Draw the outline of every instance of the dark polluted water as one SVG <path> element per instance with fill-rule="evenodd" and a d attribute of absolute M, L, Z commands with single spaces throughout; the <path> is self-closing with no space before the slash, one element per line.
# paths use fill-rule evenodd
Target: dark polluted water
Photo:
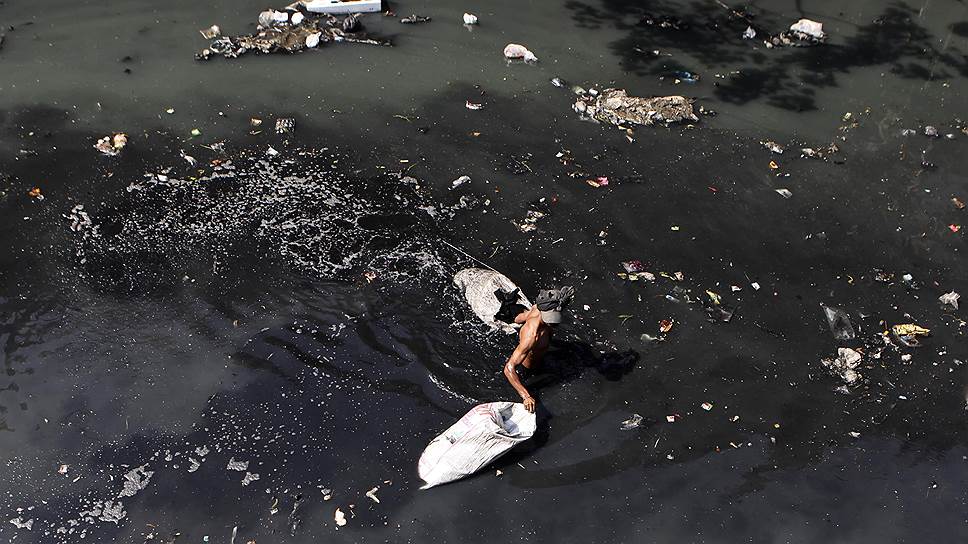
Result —
<path fill-rule="evenodd" d="M 12 542 L 818 542 L 961 542 L 968 538 L 968 474 L 965 313 L 938 298 L 968 291 L 963 259 L 968 139 L 968 7 L 962 2 L 630 2 L 606 0 L 464 4 L 431 0 L 391 4 L 396 16 L 364 15 L 363 27 L 394 47 L 333 43 L 298 54 L 192 60 L 207 43 L 197 31 L 217 23 L 226 35 L 253 32 L 263 4 L 252 1 L 99 2 L 0 2 L 0 283 L 4 375 L 0 380 L 0 540 Z M 573 284 L 577 299 L 532 387 L 539 401 L 538 435 L 468 479 L 422 492 L 415 464 L 426 444 L 476 403 L 516 398 L 500 371 L 514 340 L 479 323 L 451 282 L 454 272 L 483 262 L 511 277 L 532 299 L 539 288 Z M 573 88 L 624 88 L 633 96 L 682 95 L 695 100 L 699 122 L 625 130 L 584 120 L 573 109 Z M 811 47 L 766 47 L 764 41 L 803 18 L 822 22 L 827 41 Z M 99 138 L 119 132 L 129 137 L 120 155 L 107 157 L 93 148 Z M 506 62 L 501 52 L 509 42 L 527 45 L 539 62 Z M 912 323 L 931 331 L 927 337 L 893 333 L 893 327 Z M 274 133 L 277 118 L 294 118 L 292 133 Z M 409 14 L 431 16 L 425 24 L 399 24 Z M 465 10 L 480 17 L 476 28 L 460 24 Z"/>

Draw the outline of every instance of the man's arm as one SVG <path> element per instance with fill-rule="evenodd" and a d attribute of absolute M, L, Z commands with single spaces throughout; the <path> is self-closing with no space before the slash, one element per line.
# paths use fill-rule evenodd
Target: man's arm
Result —
<path fill-rule="evenodd" d="M 534 412 L 535 402 L 523 384 L 515 371 L 515 367 L 523 362 L 525 358 L 532 348 L 535 341 L 535 335 L 533 331 L 529 330 L 522 335 L 525 337 L 520 340 L 518 345 L 504 366 L 503 372 L 508 381 L 521 397 L 526 409 L 530 412 Z"/>

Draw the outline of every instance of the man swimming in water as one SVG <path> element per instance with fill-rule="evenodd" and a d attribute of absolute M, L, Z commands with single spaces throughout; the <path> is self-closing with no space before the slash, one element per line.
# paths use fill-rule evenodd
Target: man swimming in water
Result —
<path fill-rule="evenodd" d="M 570 286 L 559 289 L 540 291 L 534 306 L 516 316 L 514 322 L 522 325 L 519 332 L 519 343 L 502 370 L 507 379 L 521 397 L 525 408 L 533 413 L 535 409 L 535 401 L 521 381 L 519 373 L 527 373 L 536 369 L 548 348 L 556 325 L 562 322 L 562 311 L 574 291 Z"/>

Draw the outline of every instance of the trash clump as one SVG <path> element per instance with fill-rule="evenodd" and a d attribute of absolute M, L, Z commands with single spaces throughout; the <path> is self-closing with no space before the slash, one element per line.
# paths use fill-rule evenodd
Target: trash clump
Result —
<path fill-rule="evenodd" d="M 533 305 L 512 281 L 499 272 L 480 268 L 470 268 L 461 270 L 455 274 L 453 281 L 465 298 L 475 315 L 494 330 L 500 329 L 509 334 L 514 333 L 519 326 L 513 324 L 515 315 L 528 309 Z"/>
<path fill-rule="evenodd" d="M 643 417 L 638 414 L 634 414 L 628 419 L 624 420 L 621 424 L 621 430 L 626 431 L 632 430 L 640 427 L 643 421 Z"/>
<path fill-rule="evenodd" d="M 431 441 L 422 454 L 418 463 L 419 476 L 427 483 L 420 489 L 425 489 L 460 479 L 476 472 L 508 451 L 517 444 L 530 438 L 536 430 L 536 415 L 529 412 L 522 403 L 495 402 L 477 405 L 469 411 L 456 423 Z"/>
<path fill-rule="evenodd" d="M 103 154 L 109 156 L 115 156 L 119 154 L 126 145 L 128 140 L 126 134 L 122 133 L 117 133 L 112 136 L 106 136 L 98 140 L 94 147 L 96 149 Z"/>
<path fill-rule="evenodd" d="M 218 35 L 213 38 L 209 46 L 195 55 L 196 60 L 207 60 L 216 55 L 221 55 L 227 58 L 235 58 L 251 51 L 262 54 L 283 53 L 293 53 L 315 48 L 319 45 L 330 42 L 358 43 L 389 46 L 390 41 L 370 38 L 363 31 L 357 15 L 349 15 L 340 19 L 334 15 L 308 16 L 299 11 L 291 10 L 282 11 L 269 10 L 260 14 L 257 32 L 249 35 L 229 36 Z"/>
<path fill-rule="evenodd" d="M 821 23 L 807 19 L 801 19 L 791 25 L 789 30 L 770 37 L 764 42 L 767 47 L 805 47 L 819 45 L 826 41 L 826 34 L 823 32 Z"/>
<path fill-rule="evenodd" d="M 849 316 L 844 310 L 822 304 L 821 305 L 825 316 L 832 334 L 836 340 L 841 341 L 851 340 L 856 338 L 856 334 L 851 324 Z"/>
<path fill-rule="evenodd" d="M 416 24 L 430 22 L 432 17 L 416 15 L 413 14 L 407 17 L 400 19 L 400 23 L 405 24 Z"/>
<path fill-rule="evenodd" d="M 830 370 L 831 373 L 841 378 L 846 384 L 852 385 L 862 378 L 861 374 L 856 370 L 862 359 L 861 353 L 851 348 L 838 348 L 838 353 L 836 358 L 826 358 L 821 360 L 821 364 Z"/>
<path fill-rule="evenodd" d="M 468 13 L 463 13 L 463 25 L 478 25 L 478 18 L 476 15 Z"/>
<path fill-rule="evenodd" d="M 629 96 L 625 90 L 609 88 L 599 93 L 593 91 L 579 97 L 573 106 L 574 110 L 583 116 L 616 126 L 633 124 L 646 126 L 662 123 L 666 125 L 686 121 L 699 121 L 692 107 L 693 100 L 680 96 L 666 96 L 647 98 Z"/>

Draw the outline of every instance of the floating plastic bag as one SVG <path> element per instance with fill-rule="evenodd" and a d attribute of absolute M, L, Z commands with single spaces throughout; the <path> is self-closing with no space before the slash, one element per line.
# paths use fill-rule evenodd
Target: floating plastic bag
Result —
<path fill-rule="evenodd" d="M 848 314 L 842 309 L 821 304 L 831 332 L 836 340 L 843 341 L 855 339 L 856 334 L 851 324 Z"/>
<path fill-rule="evenodd" d="M 494 402 L 477 405 L 465 414 L 460 420 L 430 442 L 418 461 L 418 474 L 427 483 L 420 489 L 425 489 L 460 479 L 476 472 L 508 451 L 517 444 L 531 437 L 536 429 L 536 419 L 534 414 L 527 411 L 522 403 Z"/>

